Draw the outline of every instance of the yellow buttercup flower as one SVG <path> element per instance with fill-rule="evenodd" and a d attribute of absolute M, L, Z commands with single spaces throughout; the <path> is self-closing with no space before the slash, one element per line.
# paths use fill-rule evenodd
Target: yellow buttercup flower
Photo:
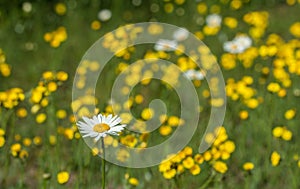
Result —
<path fill-rule="evenodd" d="M 283 131 L 283 127 L 278 127 L 280 126 L 274 128 L 272 134 L 273 132 L 273 136 L 278 138 L 282 136 Z"/>
<path fill-rule="evenodd" d="M 273 93 L 275 93 L 279 92 L 280 88 L 281 88 L 279 84 L 277 83 L 271 83 L 267 86 L 267 90 Z"/>
<path fill-rule="evenodd" d="M 132 177 L 128 179 L 129 184 L 133 185 L 134 186 L 140 185 L 139 184 L 139 182 L 137 178 Z"/>
<path fill-rule="evenodd" d="M 185 168 L 188 169 L 192 168 L 194 165 L 194 159 L 192 157 L 188 157 L 184 160 L 183 161 L 182 163 Z"/>
<path fill-rule="evenodd" d="M 48 116 L 44 113 L 41 113 L 37 115 L 36 118 L 36 122 L 40 124 L 44 123 L 46 121 L 47 117 Z"/>
<path fill-rule="evenodd" d="M 233 17 L 225 17 L 224 20 L 224 24 L 228 27 L 232 29 L 237 27 L 238 23 L 237 19 Z"/>
<path fill-rule="evenodd" d="M 273 167 L 279 166 L 278 165 L 280 162 L 281 157 L 279 153 L 275 151 L 273 153 L 272 151 L 271 158 L 271 163 Z"/>
<path fill-rule="evenodd" d="M 57 142 L 57 139 L 55 135 L 50 135 L 49 138 L 49 143 L 54 146 Z"/>
<path fill-rule="evenodd" d="M 198 175 L 200 173 L 201 169 L 199 165 L 196 164 L 190 168 L 190 171 L 192 175 Z"/>
<path fill-rule="evenodd" d="M 162 125 L 159 129 L 159 133 L 163 136 L 166 136 L 170 134 L 172 132 L 172 128 L 170 126 L 166 125 L 165 125 L 163 127 Z"/>
<path fill-rule="evenodd" d="M 282 134 L 282 139 L 288 141 L 290 141 L 292 138 L 292 132 L 286 129 L 285 128 Z"/>
<path fill-rule="evenodd" d="M 21 144 L 20 143 L 17 143 L 13 144 L 10 148 L 11 153 L 15 158 L 21 150 Z"/>
<path fill-rule="evenodd" d="M 143 110 L 141 114 L 141 116 L 144 120 L 148 120 L 152 118 L 154 114 L 154 111 L 152 110 L 153 109 L 147 108 Z"/>
<path fill-rule="evenodd" d="M 62 119 L 66 118 L 67 114 L 66 110 L 61 109 L 57 110 L 56 115 L 56 116 L 58 119 Z"/>
<path fill-rule="evenodd" d="M 4 146 L 6 141 L 5 142 L 5 138 L 2 136 L 0 136 L 0 148 Z"/>
<path fill-rule="evenodd" d="M 19 108 L 16 113 L 19 118 L 25 118 L 27 115 L 27 110 L 24 108 Z"/>
<path fill-rule="evenodd" d="M 251 162 L 247 162 L 243 164 L 243 169 L 246 171 L 250 171 L 254 168 L 254 164 Z"/>
<path fill-rule="evenodd" d="M 213 165 L 213 168 L 218 172 L 223 174 L 228 170 L 227 166 L 224 162 L 220 161 L 216 161 Z"/>
<path fill-rule="evenodd" d="M 176 170 L 175 169 L 171 169 L 163 173 L 163 175 L 165 179 L 169 179 L 173 178 L 176 174 Z"/>
<path fill-rule="evenodd" d="M 67 9 L 65 4 L 63 3 L 57 3 L 55 6 L 55 12 L 59 15 L 64 15 L 65 14 Z"/>
<path fill-rule="evenodd" d="M 289 28 L 291 34 L 295 36 L 296 37 L 300 37 L 300 22 L 296 22 L 294 23 L 293 24 L 292 26 L 291 24 L 290 30 Z"/>
<path fill-rule="evenodd" d="M 42 138 L 39 136 L 35 136 L 33 139 L 33 143 L 38 146 L 42 144 Z"/>
<path fill-rule="evenodd" d="M 0 129 L 0 136 L 6 135 L 5 134 L 5 130 L 1 128 Z"/>
<path fill-rule="evenodd" d="M 240 110 L 239 117 L 243 120 L 244 120 L 248 118 L 249 116 L 248 112 L 246 110 L 242 110 L 241 112 Z"/>
<path fill-rule="evenodd" d="M 60 184 L 64 184 L 68 182 L 70 176 L 68 172 L 64 171 L 62 171 L 58 173 L 57 176 L 57 182 Z"/>
<path fill-rule="evenodd" d="M 289 120 L 294 118 L 296 113 L 295 109 L 290 109 L 286 111 L 284 115 L 285 119 Z"/>
<path fill-rule="evenodd" d="M 178 117 L 174 116 L 170 116 L 168 119 L 168 124 L 171 126 L 178 126 L 180 122 L 180 119 Z"/>
<path fill-rule="evenodd" d="M 32 140 L 29 138 L 24 138 L 23 141 L 23 145 L 28 147 L 32 144 Z"/>
<path fill-rule="evenodd" d="M 94 20 L 91 24 L 91 29 L 95 30 L 99 30 L 101 28 L 101 24 L 98 20 Z"/>

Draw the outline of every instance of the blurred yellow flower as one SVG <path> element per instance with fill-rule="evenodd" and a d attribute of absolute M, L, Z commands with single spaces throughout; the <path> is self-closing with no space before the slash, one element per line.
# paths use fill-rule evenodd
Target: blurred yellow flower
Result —
<path fill-rule="evenodd" d="M 57 109 L 56 116 L 58 119 L 62 119 L 66 118 L 67 114 L 66 110 L 62 109 L 59 109 L 58 111 Z"/>
<path fill-rule="evenodd" d="M 55 12 L 59 15 L 64 15 L 65 14 L 67 9 L 65 4 L 63 3 L 57 3 L 55 6 Z"/>
<path fill-rule="evenodd" d="M 163 175 L 165 179 L 169 179 L 173 178 L 176 174 L 176 170 L 175 169 L 171 169 L 169 170 L 168 170 L 164 172 L 163 171 Z"/>
<path fill-rule="evenodd" d="M 25 118 L 27 115 L 27 110 L 24 108 L 19 108 L 18 110 L 17 108 L 16 115 L 20 118 Z"/>
<path fill-rule="evenodd" d="M 21 144 L 20 143 L 16 143 L 12 145 L 11 145 L 10 149 L 11 153 L 15 158 L 21 150 Z"/>
<path fill-rule="evenodd" d="M 154 111 L 150 108 L 147 108 L 143 109 L 143 110 L 141 114 L 141 116 L 144 120 L 148 120 L 151 119 L 154 115 Z"/>
<path fill-rule="evenodd" d="M 243 169 L 246 171 L 250 171 L 254 168 L 254 164 L 251 162 L 247 162 L 243 164 Z"/>
<path fill-rule="evenodd" d="M 280 88 L 281 88 L 279 84 L 277 83 L 271 83 L 267 86 L 267 90 L 273 93 L 275 93 L 279 92 Z"/>
<path fill-rule="evenodd" d="M 68 78 L 68 74 L 67 73 L 63 71 L 60 71 L 56 73 L 56 76 L 59 81 L 66 81 Z"/>
<path fill-rule="evenodd" d="M 197 6 L 197 10 L 199 14 L 203 14 L 204 15 L 207 11 L 207 5 L 203 2 L 204 3 L 199 3 Z"/>
<path fill-rule="evenodd" d="M 1 128 L 0 129 L 0 136 L 6 135 L 5 134 L 5 130 Z"/>
<path fill-rule="evenodd" d="M 224 24 L 228 27 L 232 29 L 237 27 L 238 23 L 237 19 L 233 17 L 225 17 L 224 20 Z"/>
<path fill-rule="evenodd" d="M 288 141 L 290 141 L 292 138 L 292 132 L 288 130 L 285 128 L 283 131 L 282 135 L 282 139 Z"/>
<path fill-rule="evenodd" d="M 166 136 L 170 134 L 172 132 L 172 128 L 171 127 L 167 125 L 164 125 L 159 128 L 159 132 L 162 136 Z"/>
<path fill-rule="evenodd" d="M 0 148 L 4 146 L 5 142 L 5 138 L 2 136 L 0 136 Z"/>
<path fill-rule="evenodd" d="M 240 110 L 239 117 L 243 120 L 244 120 L 248 118 L 249 116 L 248 111 L 244 110 L 242 110 L 241 112 Z"/>
<path fill-rule="evenodd" d="M 91 24 L 91 29 L 95 30 L 99 30 L 101 28 L 101 24 L 98 20 L 94 20 Z"/>
<path fill-rule="evenodd" d="M 37 123 L 41 124 L 45 122 L 47 118 L 47 115 L 45 113 L 41 113 L 37 115 L 35 120 L 36 120 Z"/>
<path fill-rule="evenodd" d="M 141 104 L 144 100 L 144 97 L 143 96 L 139 94 L 140 95 L 136 95 L 135 97 L 135 101 L 137 104 Z"/>
<path fill-rule="evenodd" d="M 276 167 L 280 162 L 280 158 L 281 160 L 280 154 L 278 152 L 274 151 L 273 153 L 272 151 L 271 158 L 271 163 L 273 167 Z"/>
<path fill-rule="evenodd" d="M 68 172 L 64 171 L 62 171 L 58 173 L 57 176 L 57 182 L 60 184 L 64 184 L 68 182 L 70 176 Z"/>
<path fill-rule="evenodd" d="M 54 82 L 52 81 L 48 83 L 47 87 L 48 91 L 53 92 L 57 90 L 57 84 Z"/>
<path fill-rule="evenodd" d="M 180 122 L 180 119 L 178 117 L 174 116 L 170 116 L 168 119 L 168 124 L 171 126 L 178 126 Z"/>
<path fill-rule="evenodd" d="M 194 159 L 191 157 L 187 157 L 187 158 L 183 160 L 182 165 L 185 167 L 183 168 L 189 169 L 193 167 L 194 165 Z"/>
<path fill-rule="evenodd" d="M 289 31 L 290 29 L 290 33 L 296 37 L 300 38 L 300 22 L 296 22 L 291 25 Z"/>
<path fill-rule="evenodd" d="M 49 141 L 50 145 L 54 145 L 53 146 L 56 144 L 57 140 L 56 136 L 54 135 L 50 135 L 49 137 Z"/>
<path fill-rule="evenodd" d="M 272 134 L 273 132 L 273 136 L 278 138 L 282 136 L 283 130 L 284 130 L 283 127 L 278 126 L 274 128 Z"/>
<path fill-rule="evenodd" d="M 285 119 L 289 120 L 294 118 L 296 113 L 295 109 L 290 109 L 286 111 L 284 115 Z"/>
<path fill-rule="evenodd" d="M 42 138 L 39 136 L 35 136 L 33 139 L 33 143 L 38 146 L 42 144 Z"/>
<path fill-rule="evenodd" d="M 192 175 L 198 175 L 200 173 L 201 169 L 199 165 L 196 164 L 194 165 L 190 168 L 190 171 Z"/>
<path fill-rule="evenodd" d="M 213 168 L 218 172 L 223 174 L 228 170 L 227 166 L 224 162 L 220 161 L 216 161 L 213 165 Z"/>
<path fill-rule="evenodd" d="M 21 159 L 24 159 L 28 157 L 29 155 L 27 151 L 25 150 L 21 150 L 19 156 Z"/>
<path fill-rule="evenodd" d="M 140 185 L 139 184 L 139 182 L 137 178 L 132 177 L 128 179 L 129 184 L 133 185 L 134 186 Z"/>
<path fill-rule="evenodd" d="M 27 147 L 28 147 L 32 144 L 32 140 L 29 138 L 24 138 L 23 141 L 23 145 Z"/>
<path fill-rule="evenodd" d="M 171 3 L 167 3 L 164 5 L 164 9 L 166 13 L 172 13 L 174 9 L 174 5 Z"/>

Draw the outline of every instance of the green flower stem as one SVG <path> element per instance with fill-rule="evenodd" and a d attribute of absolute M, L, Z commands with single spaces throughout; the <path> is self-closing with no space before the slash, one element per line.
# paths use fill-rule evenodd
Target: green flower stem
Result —
<path fill-rule="evenodd" d="M 101 140 L 103 152 L 102 163 L 102 189 L 105 189 L 105 161 L 106 163 L 105 158 L 105 151 L 104 140 L 102 137 L 102 142 Z"/>
<path fill-rule="evenodd" d="M 203 183 L 202 187 L 201 185 L 199 189 L 203 189 L 207 188 L 207 187 L 213 180 L 216 174 L 215 175 L 215 171 L 212 172 L 212 173 L 206 181 L 207 182 Z"/>

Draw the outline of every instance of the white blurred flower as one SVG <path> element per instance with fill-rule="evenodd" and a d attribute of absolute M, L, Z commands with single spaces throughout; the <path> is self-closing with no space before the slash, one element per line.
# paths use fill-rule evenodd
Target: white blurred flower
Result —
<path fill-rule="evenodd" d="M 228 41 L 224 43 L 223 46 L 224 50 L 227 52 L 233 53 L 234 54 L 241 53 L 245 50 L 241 47 L 243 46 L 241 46 L 234 41 Z"/>
<path fill-rule="evenodd" d="M 112 14 L 110 10 L 108 9 L 104 9 L 100 11 L 99 11 L 98 15 L 98 19 L 102 21 L 107 21 L 111 18 Z"/>
<path fill-rule="evenodd" d="M 107 116 L 100 114 L 96 115 L 98 116 L 93 116 L 93 118 L 82 117 L 83 121 L 79 121 L 77 124 L 79 130 L 83 137 L 93 137 L 96 143 L 100 138 L 104 138 L 108 135 L 118 135 L 118 133 L 122 131 L 126 126 L 125 124 L 121 125 L 119 125 L 121 121 L 122 121 L 120 117 L 116 116 L 112 117 L 112 113 Z"/>
<path fill-rule="evenodd" d="M 252 41 L 250 37 L 246 35 L 238 35 L 240 36 L 236 36 L 232 41 L 228 41 L 223 44 L 223 47 L 225 51 L 235 54 L 241 53 L 243 52 L 250 47 L 251 47 L 252 43 Z"/>
<path fill-rule="evenodd" d="M 173 34 L 173 39 L 180 42 L 181 41 L 183 41 L 188 38 L 189 32 L 187 29 L 183 28 L 180 28 L 176 30 Z"/>
<path fill-rule="evenodd" d="M 237 44 L 241 45 L 244 49 L 246 49 L 250 47 L 251 47 L 252 43 L 252 41 L 250 37 L 246 35 L 240 35 L 236 37 L 235 36 L 234 40 Z"/>
<path fill-rule="evenodd" d="M 204 75 L 203 72 L 194 70 L 195 69 L 190 69 L 188 70 L 184 73 L 187 78 L 191 80 L 202 80 L 204 79 Z"/>
<path fill-rule="evenodd" d="M 28 13 L 32 11 L 32 4 L 29 2 L 25 2 L 22 4 L 22 8 L 24 12 Z"/>
<path fill-rule="evenodd" d="M 206 22 L 207 26 L 212 27 L 220 27 L 222 22 L 222 17 L 220 15 L 216 14 L 211 14 L 206 17 Z"/>
<path fill-rule="evenodd" d="M 177 46 L 178 45 L 176 41 L 174 40 L 159 39 L 156 43 L 154 47 L 155 50 L 158 51 L 172 51 L 176 50 Z"/>

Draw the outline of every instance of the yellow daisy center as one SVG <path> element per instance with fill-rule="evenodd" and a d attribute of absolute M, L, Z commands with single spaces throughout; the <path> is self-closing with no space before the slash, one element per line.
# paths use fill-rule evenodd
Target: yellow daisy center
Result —
<path fill-rule="evenodd" d="M 102 123 L 94 125 L 93 130 L 94 131 L 100 133 L 102 133 L 109 130 L 110 128 L 110 126 L 109 125 L 104 123 Z"/>

